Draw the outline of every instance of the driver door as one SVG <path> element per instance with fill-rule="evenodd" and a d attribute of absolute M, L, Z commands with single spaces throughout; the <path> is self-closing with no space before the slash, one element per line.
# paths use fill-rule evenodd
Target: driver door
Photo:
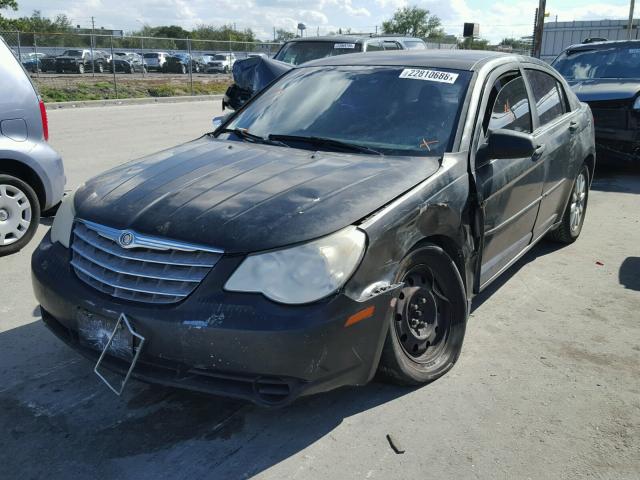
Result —
<path fill-rule="evenodd" d="M 498 129 L 513 130 L 530 134 L 533 130 L 530 99 L 526 84 L 519 69 L 515 67 L 495 79 L 485 94 L 488 99 L 485 107 L 475 163 L 475 177 L 482 217 L 483 236 L 481 254 L 481 265 L 478 285 L 480 290 L 511 264 L 530 244 L 541 200 L 545 173 L 544 168 L 543 155 L 538 151 L 531 156 L 523 158 L 493 159 L 483 154 L 483 148 L 491 131 Z"/>

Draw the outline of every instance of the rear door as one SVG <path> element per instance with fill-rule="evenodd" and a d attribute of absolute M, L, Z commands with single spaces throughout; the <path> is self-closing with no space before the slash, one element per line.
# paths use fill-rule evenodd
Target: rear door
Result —
<path fill-rule="evenodd" d="M 482 158 L 481 148 L 492 130 L 504 129 L 533 133 L 533 120 L 529 95 L 523 76 L 517 65 L 513 67 L 491 77 L 485 88 L 479 133 L 476 138 L 475 175 L 478 198 L 481 207 L 483 238 L 479 284 L 480 290 L 515 260 L 530 244 L 542 193 L 544 178 L 544 163 L 538 153 L 530 157 L 507 159 Z"/>
<path fill-rule="evenodd" d="M 568 101 L 561 82 L 545 70 L 534 66 L 527 66 L 525 74 L 531 93 L 534 105 L 533 113 L 535 126 L 534 135 L 538 143 L 545 148 L 544 163 L 544 177 L 543 196 L 537 221 L 534 230 L 534 239 L 544 234 L 555 222 L 559 221 L 563 211 L 566 198 L 572 185 L 569 179 L 572 168 L 572 158 L 575 154 L 573 136 L 578 127 L 575 113 L 571 111 Z"/>

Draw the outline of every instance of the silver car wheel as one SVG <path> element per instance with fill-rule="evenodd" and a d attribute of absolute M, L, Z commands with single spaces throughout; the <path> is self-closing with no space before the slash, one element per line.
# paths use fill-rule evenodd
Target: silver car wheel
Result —
<path fill-rule="evenodd" d="M 580 173 L 576 179 L 571 197 L 570 214 L 570 223 L 571 231 L 574 232 L 580 228 L 581 222 L 584 212 L 586 196 L 586 180 L 584 173 Z"/>
<path fill-rule="evenodd" d="M 28 231 L 32 220 L 32 207 L 28 198 L 24 192 L 18 188 L 12 185 L 0 184 L 0 246 L 6 246 L 14 243 L 20 240 Z"/>

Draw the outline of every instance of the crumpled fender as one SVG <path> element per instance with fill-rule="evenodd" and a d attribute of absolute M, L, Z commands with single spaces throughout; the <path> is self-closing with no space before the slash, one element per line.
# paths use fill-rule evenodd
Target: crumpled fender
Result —
<path fill-rule="evenodd" d="M 293 68 L 293 65 L 263 57 L 251 57 L 246 59 L 235 62 L 232 70 L 234 82 L 228 89 L 223 100 L 223 107 L 227 107 L 236 110 L 243 106 L 248 100 L 274 80 Z"/>

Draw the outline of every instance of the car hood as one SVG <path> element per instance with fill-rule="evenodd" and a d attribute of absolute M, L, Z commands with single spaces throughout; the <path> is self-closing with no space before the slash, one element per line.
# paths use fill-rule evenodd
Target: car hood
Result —
<path fill-rule="evenodd" d="M 79 189 L 75 198 L 77 217 L 119 229 L 131 229 L 141 233 L 220 248 L 227 252 L 242 253 L 271 249 L 320 237 L 354 223 L 380 208 L 438 170 L 440 163 L 436 157 L 394 157 L 324 152 L 220 140 L 207 136 L 194 141 L 121 166 L 92 179 Z"/>
<path fill-rule="evenodd" d="M 585 102 L 596 101 L 621 100 L 633 99 L 640 91 L 640 79 L 588 79 L 590 80 L 570 81 L 568 82 L 580 100 Z"/>

